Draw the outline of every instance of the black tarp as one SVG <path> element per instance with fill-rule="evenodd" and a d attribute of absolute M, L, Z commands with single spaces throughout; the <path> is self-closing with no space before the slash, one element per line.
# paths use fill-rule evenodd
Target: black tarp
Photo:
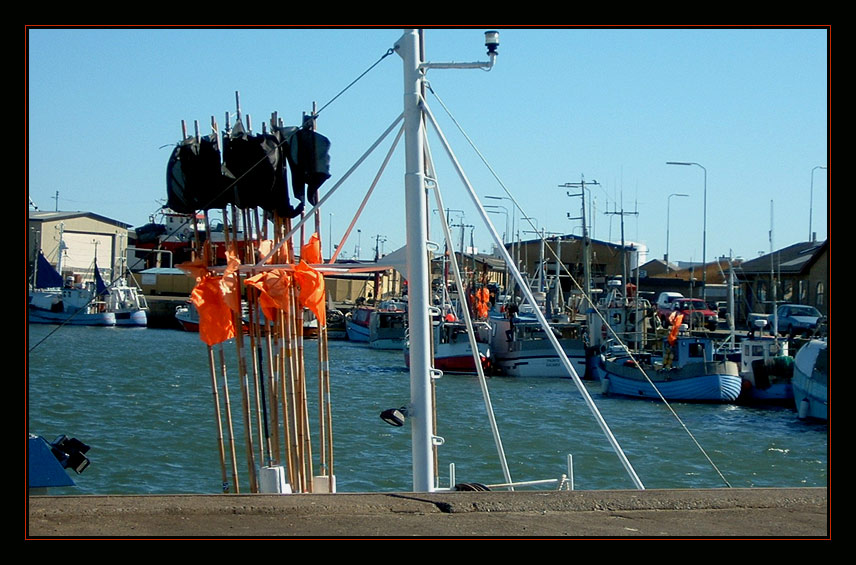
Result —
<path fill-rule="evenodd" d="M 269 212 L 291 218 L 301 214 L 307 200 L 313 205 L 317 204 L 318 189 L 330 176 L 329 139 L 308 128 L 285 127 L 275 128 L 272 133 L 250 134 L 239 120 L 223 138 L 222 165 L 216 141 L 210 138 L 188 138 L 175 148 L 170 158 L 167 170 L 168 207 L 177 213 L 192 214 L 199 210 L 207 210 L 233 204 L 241 208 L 260 207 Z M 293 207 L 289 196 L 287 172 L 290 168 L 294 198 L 299 201 L 298 207 Z"/>
<path fill-rule="evenodd" d="M 322 135 L 308 128 L 304 128 L 297 131 L 289 138 L 288 159 L 292 174 L 292 181 L 295 197 L 303 203 L 307 200 L 313 205 L 317 204 L 317 190 L 330 176 L 330 159 L 329 155 L 330 141 Z"/>
<path fill-rule="evenodd" d="M 189 137 L 179 144 L 173 151 L 167 167 L 167 206 L 175 212 L 183 214 L 193 214 L 198 210 L 208 210 L 214 208 L 221 208 L 232 202 L 227 188 L 230 184 L 221 169 L 220 154 L 216 139 L 207 136 L 201 138 Z"/>

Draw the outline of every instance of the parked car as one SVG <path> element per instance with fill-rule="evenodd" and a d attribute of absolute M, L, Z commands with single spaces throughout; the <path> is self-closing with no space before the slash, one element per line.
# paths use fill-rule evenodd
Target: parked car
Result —
<path fill-rule="evenodd" d="M 657 313 L 663 322 L 666 323 L 673 310 L 674 301 L 684 298 L 683 294 L 676 292 L 661 292 L 658 296 L 656 305 Z"/>
<path fill-rule="evenodd" d="M 777 308 L 777 321 L 779 333 L 792 336 L 799 335 L 813 335 L 817 333 L 819 322 L 822 317 L 821 313 L 817 309 L 812 306 L 795 304 L 783 304 Z"/>
<path fill-rule="evenodd" d="M 687 324 L 690 328 L 698 328 L 703 327 L 711 331 L 716 330 L 718 326 L 718 315 L 708 307 L 704 300 L 695 298 L 678 298 L 672 302 L 672 309 L 668 316 L 664 319 L 664 324 L 668 327 L 671 323 L 670 317 L 674 314 L 683 314 L 683 323 Z"/>

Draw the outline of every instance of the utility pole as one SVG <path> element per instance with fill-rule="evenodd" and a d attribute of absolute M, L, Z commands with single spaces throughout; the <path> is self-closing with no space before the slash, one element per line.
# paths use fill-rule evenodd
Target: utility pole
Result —
<path fill-rule="evenodd" d="M 592 288 L 591 287 L 591 259 L 590 254 L 591 244 L 586 221 L 586 206 L 585 191 L 588 185 L 600 186 L 596 179 L 587 183 L 582 175 L 580 183 L 567 183 L 558 186 L 561 188 L 580 188 L 580 194 L 566 193 L 570 197 L 581 197 L 581 217 L 571 217 L 570 213 L 566 214 L 569 220 L 574 220 L 581 219 L 583 231 L 583 261 L 584 283 L 583 287 L 585 295 L 584 300 L 590 301 Z M 590 307 L 595 306 L 590 302 Z"/>
<path fill-rule="evenodd" d="M 605 215 L 619 215 L 621 218 L 620 222 L 621 234 L 622 260 L 622 270 L 623 282 L 625 286 L 624 291 L 626 295 L 626 285 L 628 280 L 627 271 L 627 265 L 626 250 L 624 228 L 624 215 L 638 215 L 638 212 L 628 212 L 623 209 L 623 203 L 620 211 L 615 210 L 611 212 L 606 210 Z"/>

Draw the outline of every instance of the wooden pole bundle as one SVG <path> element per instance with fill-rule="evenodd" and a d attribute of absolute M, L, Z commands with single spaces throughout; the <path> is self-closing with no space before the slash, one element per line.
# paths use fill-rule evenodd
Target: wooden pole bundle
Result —
<path fill-rule="evenodd" d="M 318 460 L 320 472 L 329 482 L 326 491 L 333 492 L 333 444 L 331 388 L 327 326 L 318 319 L 317 358 L 317 430 L 312 430 L 304 341 L 304 308 L 298 300 L 299 289 L 293 284 L 289 284 L 287 304 L 273 316 L 264 315 L 261 306 L 261 291 L 244 284 L 245 278 L 254 275 L 252 267 L 263 253 L 262 242 L 270 239 L 275 253 L 270 262 L 294 266 L 296 259 L 292 231 L 292 219 L 270 212 L 260 213 L 258 209 L 239 209 L 234 202 L 223 208 L 223 243 L 227 258 L 236 257 L 241 267 L 233 273 L 247 311 L 231 312 L 236 331 L 234 339 L 241 405 L 244 447 L 250 492 L 260 492 L 261 485 L 260 466 L 282 466 L 285 470 L 285 478 L 294 492 L 312 492 L 314 488 L 313 435 L 319 440 Z M 223 492 L 241 492 L 238 465 L 238 452 L 226 357 L 222 343 L 207 347 L 210 380 L 215 412 L 217 446 Z M 223 268 L 217 264 L 218 252 L 209 223 L 208 210 L 203 210 L 201 216 L 206 234 L 202 238 L 194 217 L 194 261 L 203 258 L 210 273 Z M 245 119 L 249 129 L 250 116 L 242 117 L 239 96 L 236 92 L 236 124 Z M 320 210 L 314 210 L 315 232 L 321 235 Z M 212 136 L 220 140 L 223 135 L 212 116 Z M 270 123 L 272 132 L 280 125 L 274 113 Z M 230 119 L 226 113 L 225 133 L 231 131 Z M 186 125 L 182 121 L 182 140 L 187 139 Z M 303 243 L 302 223 L 298 242 Z"/>

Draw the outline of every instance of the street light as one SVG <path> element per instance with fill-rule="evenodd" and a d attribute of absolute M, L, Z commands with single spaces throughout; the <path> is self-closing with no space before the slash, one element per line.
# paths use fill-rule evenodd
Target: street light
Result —
<path fill-rule="evenodd" d="M 671 193 L 667 198 L 667 219 L 666 242 L 666 251 L 665 255 L 666 269 L 667 273 L 669 270 L 669 252 L 670 230 L 670 202 L 671 198 L 675 196 L 680 197 L 688 197 L 688 194 L 678 193 Z"/>
<path fill-rule="evenodd" d="M 707 215 L 706 211 L 707 207 L 707 175 L 705 167 L 696 162 L 668 162 L 665 164 L 670 165 L 697 166 L 703 170 L 704 176 L 704 192 L 703 215 L 703 242 L 702 259 L 703 279 L 702 298 L 706 300 L 706 273 L 707 269 L 706 264 L 706 225 Z"/>
<path fill-rule="evenodd" d="M 485 205 L 484 208 L 489 209 L 487 213 L 504 213 L 506 217 L 506 224 L 505 233 L 503 236 L 503 246 L 505 243 L 506 236 L 510 235 L 509 232 L 509 214 L 508 210 L 505 206 L 497 205 Z"/>
<path fill-rule="evenodd" d="M 812 230 L 812 220 L 813 198 L 813 187 L 814 171 L 817 169 L 822 169 L 826 170 L 828 168 L 824 166 L 816 166 L 812 168 L 811 178 L 810 201 L 809 226 L 809 241 L 813 241 Z"/>

